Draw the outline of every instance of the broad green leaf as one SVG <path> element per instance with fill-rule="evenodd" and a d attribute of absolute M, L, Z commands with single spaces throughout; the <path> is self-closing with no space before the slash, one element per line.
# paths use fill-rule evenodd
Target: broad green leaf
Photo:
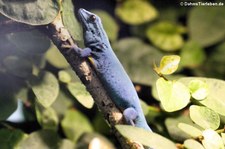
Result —
<path fill-rule="evenodd" d="M 160 65 L 159 67 L 155 67 L 154 69 L 158 74 L 162 74 L 167 75 L 174 73 L 177 70 L 179 62 L 180 62 L 180 57 L 177 55 L 171 55 L 167 56 L 163 56 L 161 60 Z"/>
<path fill-rule="evenodd" d="M 196 73 L 199 76 L 206 76 L 214 78 L 223 79 L 224 81 L 225 71 L 225 57 L 224 59 L 225 51 L 225 42 L 221 42 L 223 43 L 209 49 L 213 51 L 209 56 L 208 54 L 207 61 L 205 61 L 204 65 L 201 66 L 201 69 L 195 69 Z"/>
<path fill-rule="evenodd" d="M 31 25 L 43 25 L 48 24 L 53 21 L 59 12 L 59 8 L 58 4 L 56 0 L 46 0 L 48 1 L 36 0 L 32 1 L 28 0 L 19 1 L 5 0 L 0 0 L 0 13 L 13 20 Z"/>
<path fill-rule="evenodd" d="M 64 115 L 67 110 L 68 109 L 75 103 L 72 100 L 71 96 L 70 96 L 61 90 L 60 90 L 58 95 L 55 101 L 52 105 L 51 107 L 55 110 L 59 118 L 61 119 Z"/>
<path fill-rule="evenodd" d="M 223 97 L 225 97 L 225 81 L 217 79 L 206 78 L 196 77 L 186 77 L 178 80 L 178 81 L 184 83 L 187 87 L 189 83 L 189 82 L 196 79 L 201 80 L 207 84 L 208 84 L 208 96 L 203 100 L 199 101 L 201 104 L 224 116 L 225 116 L 225 102 Z"/>
<path fill-rule="evenodd" d="M 189 91 L 187 87 L 181 83 L 176 81 L 167 81 L 162 78 L 159 78 L 156 83 L 157 90 L 159 98 L 163 107 L 167 112 L 171 112 L 179 110 L 183 108 L 188 104 L 190 100 L 190 96 Z"/>
<path fill-rule="evenodd" d="M 79 24 L 76 18 L 75 17 L 74 9 L 73 5 L 72 0 L 66 0 L 62 2 L 63 11 L 62 12 L 62 16 L 63 22 L 65 26 L 69 31 L 73 37 L 76 41 L 82 41 L 83 39 L 82 28 Z"/>
<path fill-rule="evenodd" d="M 0 105 L 1 109 L 0 116 L 0 121 L 5 120 L 16 110 L 17 106 L 17 99 L 15 98 L 14 83 L 18 83 L 11 77 L 7 75 L 9 74 L 4 74 L 0 73 Z"/>
<path fill-rule="evenodd" d="M 38 105 L 38 102 L 35 107 L 35 108 L 37 119 L 39 123 L 42 127 L 44 129 L 49 129 L 54 130 L 56 131 L 58 127 L 59 119 L 58 119 L 56 111 L 52 108 L 51 107 L 45 108 L 40 105 Z"/>
<path fill-rule="evenodd" d="M 206 149 L 223 149 L 225 148 L 223 142 L 223 141 L 219 134 L 213 130 L 209 129 L 206 130 L 202 132 L 204 133 L 202 134 L 204 138 L 202 141 L 202 143 L 205 148 Z"/>
<path fill-rule="evenodd" d="M 154 81 L 158 78 L 156 74 L 152 68 L 153 61 L 159 62 L 161 58 L 164 55 L 160 51 L 146 44 L 142 41 L 140 39 L 134 38 L 125 38 L 123 39 L 118 41 L 113 44 L 113 48 L 117 56 L 121 62 L 123 66 L 133 82 L 134 82 L 146 85 L 152 85 Z"/>
<path fill-rule="evenodd" d="M 193 80 L 189 82 L 188 87 L 190 91 L 192 97 L 197 100 L 201 100 L 206 98 L 208 94 L 208 85 L 204 82 L 200 80 Z"/>
<path fill-rule="evenodd" d="M 185 67 L 192 68 L 194 68 L 200 66 L 205 60 L 206 59 L 206 55 L 203 48 L 199 45 L 199 43 L 192 41 L 188 41 L 190 42 L 186 42 L 181 50 L 180 57 L 181 55 L 181 64 L 179 64 Z"/>
<path fill-rule="evenodd" d="M 76 110 L 75 110 L 71 109 L 73 110 L 68 110 L 65 114 L 65 116 L 62 121 L 62 127 L 64 132 L 68 139 L 73 140 L 71 141 L 76 142 L 81 135 L 88 132 L 92 132 L 93 130 L 92 126 L 87 118 L 83 114 Z"/>
<path fill-rule="evenodd" d="M 2 129 L 4 128 L 0 129 L 0 148 L 3 149 L 17 149 L 19 145 L 23 140 L 27 138 L 27 135 L 20 130 L 18 129 Z"/>
<path fill-rule="evenodd" d="M 3 62 L 7 70 L 12 74 L 16 76 L 24 78 L 25 76 L 25 78 L 32 74 L 32 63 L 24 58 L 15 56 L 10 56 L 6 57 L 3 61 Z"/>
<path fill-rule="evenodd" d="M 179 122 L 178 127 L 187 134 L 189 134 L 191 137 L 196 138 L 202 135 L 202 131 L 195 127 L 191 125 L 184 123 L 180 123 Z"/>
<path fill-rule="evenodd" d="M 148 22 L 153 20 L 158 16 L 158 12 L 157 11 L 149 2 L 141 0 L 137 1 L 138 0 L 134 0 L 130 1 L 125 1 L 121 4 L 116 7 L 116 14 L 120 19 L 126 23 L 133 25 L 137 25 Z"/>
<path fill-rule="evenodd" d="M 93 126 L 95 131 L 102 134 L 107 135 L 109 135 L 110 131 L 110 128 L 106 121 L 102 115 L 102 113 L 98 112 L 97 113 L 92 121 L 92 126 Z"/>
<path fill-rule="evenodd" d="M 189 140 L 185 140 L 184 143 L 184 147 L 187 149 L 203 149 L 205 148 L 201 145 L 203 144 L 201 144 L 197 141 L 193 139 L 187 139 Z"/>
<path fill-rule="evenodd" d="M 125 125 L 116 125 L 116 129 L 126 138 L 127 138 L 132 141 L 138 142 L 146 146 L 157 149 L 163 149 L 167 148 L 172 149 L 177 149 L 174 143 L 166 138 L 158 134 L 148 131 L 144 130 L 144 129 L 131 126 Z"/>
<path fill-rule="evenodd" d="M 179 123 L 185 123 L 190 125 L 194 127 L 195 127 L 195 126 L 191 120 L 188 116 L 181 115 L 181 116 L 173 118 L 166 118 L 165 123 L 165 125 L 169 134 L 171 138 L 177 141 L 182 142 L 187 139 L 191 137 L 191 136 L 183 132 L 178 126 Z"/>
<path fill-rule="evenodd" d="M 206 107 L 193 105 L 190 108 L 190 116 L 193 121 L 200 126 L 205 129 L 209 129 L 209 128 L 214 130 L 218 128 L 220 124 L 220 118 L 218 114 L 212 110 Z"/>
<path fill-rule="evenodd" d="M 177 5 L 171 5 L 168 7 L 158 7 L 159 13 L 160 13 L 159 16 L 160 16 L 159 19 L 164 21 L 173 22 L 177 22 L 177 19 L 181 16 L 183 15 L 182 11 L 183 10 L 177 7 L 175 6 Z M 185 12 L 187 12 L 186 10 Z"/>
<path fill-rule="evenodd" d="M 60 142 L 60 144 L 58 148 L 56 149 L 75 149 L 75 144 L 71 141 L 67 139 L 62 139 Z"/>
<path fill-rule="evenodd" d="M 71 76 L 67 71 L 62 70 L 58 72 L 58 77 L 60 81 L 64 83 L 68 83 L 71 82 L 72 79 Z"/>
<path fill-rule="evenodd" d="M 148 39 L 157 47 L 165 51 L 174 51 L 178 50 L 182 47 L 184 43 L 181 33 L 183 33 L 185 29 L 183 27 L 167 22 L 160 22 L 158 23 L 148 27 L 146 33 Z"/>
<path fill-rule="evenodd" d="M 225 12 L 223 7 L 194 7 L 190 12 L 188 19 L 188 27 L 190 31 L 189 33 L 190 35 L 191 40 L 195 41 L 199 43 L 203 46 L 205 47 L 210 46 L 222 40 L 224 40 L 225 32 Z"/>
<path fill-rule="evenodd" d="M 108 36 L 110 41 L 115 41 L 117 39 L 118 35 L 119 28 L 113 17 L 105 11 L 99 10 L 93 10 L 92 12 L 99 16 L 101 18 L 103 26 Z"/>
<path fill-rule="evenodd" d="M 76 146 L 77 146 L 78 149 L 86 149 L 84 148 L 93 149 L 115 149 L 115 147 L 108 139 L 101 135 L 96 133 L 85 133 L 79 140 L 79 141 Z"/>
<path fill-rule="evenodd" d="M 60 140 L 58 134 L 56 132 L 49 130 L 42 129 L 42 130 L 32 132 L 28 137 L 28 138 L 24 140 L 24 141 L 19 144 L 19 149 L 30 149 L 32 146 L 32 149 L 50 149 L 57 148 L 58 146 L 58 142 L 60 142 Z"/>
<path fill-rule="evenodd" d="M 89 108 L 89 109 L 93 107 L 94 103 L 94 101 L 92 97 L 86 89 L 84 85 L 79 82 L 71 83 L 73 82 L 69 83 L 68 82 L 67 87 L 70 92 L 77 100 L 77 101 L 87 108 Z"/>
<path fill-rule="evenodd" d="M 153 83 L 151 93 L 154 98 L 158 101 L 160 101 L 158 95 L 157 91 L 156 84 L 157 79 L 153 81 Z M 178 74 L 179 75 L 177 75 L 171 74 L 173 75 L 169 75 L 165 77 L 169 80 L 177 80 L 183 77 L 187 77 L 186 76 Z"/>
<path fill-rule="evenodd" d="M 18 50 L 29 55 L 42 54 L 47 51 L 47 50 L 50 46 L 50 41 L 45 35 L 41 33 L 37 30 L 32 30 L 34 31 L 24 32 L 18 32 L 12 33 L 7 35 L 7 37 L 10 41 L 11 42 L 15 45 Z"/>
<path fill-rule="evenodd" d="M 68 68 L 63 70 L 66 71 L 71 77 L 71 81 L 69 82 L 77 82 L 81 80 L 79 78 L 71 67 Z"/>
<path fill-rule="evenodd" d="M 52 44 L 50 49 L 48 50 L 46 54 L 46 58 L 49 63 L 55 67 L 60 69 L 61 68 L 65 68 L 69 67 L 69 65 L 65 58 L 63 56 L 57 48 L 57 47 Z"/>
<path fill-rule="evenodd" d="M 31 86 L 32 90 L 34 93 L 36 97 L 38 102 L 43 106 L 46 108 L 50 106 L 56 99 L 58 95 L 59 91 L 59 86 L 58 81 L 55 76 L 51 73 L 46 71 L 47 72 L 41 72 L 38 77 L 33 76 L 29 81 L 29 82 Z"/>

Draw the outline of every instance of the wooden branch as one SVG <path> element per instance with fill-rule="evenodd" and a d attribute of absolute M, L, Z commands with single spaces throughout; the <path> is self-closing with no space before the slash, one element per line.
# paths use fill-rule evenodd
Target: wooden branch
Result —
<path fill-rule="evenodd" d="M 64 26 L 62 22 L 61 15 L 60 15 L 55 19 L 56 20 L 47 26 L 44 26 L 39 29 L 44 32 L 52 41 L 58 48 L 62 54 L 66 59 L 75 72 L 86 87 L 86 88 L 92 96 L 95 101 L 96 104 L 100 110 L 103 114 L 105 118 L 108 122 L 121 145 L 124 149 L 129 149 L 131 148 L 136 149 L 134 148 L 139 149 L 144 148 L 140 144 L 129 141 L 120 135 L 120 133 L 116 130 L 114 126 L 117 124 L 125 124 L 125 121 L 123 120 L 122 113 L 115 105 L 110 98 L 107 93 L 100 81 L 93 68 L 89 65 L 89 60 L 78 57 L 74 51 L 69 49 L 70 48 L 64 48 L 70 46 L 74 43 L 74 41 L 68 31 Z"/>

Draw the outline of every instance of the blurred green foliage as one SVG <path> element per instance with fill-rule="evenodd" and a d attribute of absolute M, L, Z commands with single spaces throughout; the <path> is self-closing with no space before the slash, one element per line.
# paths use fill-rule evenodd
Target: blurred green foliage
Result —
<path fill-rule="evenodd" d="M 224 126 L 225 107 L 224 103 L 225 77 L 225 11 L 224 6 L 181 6 L 179 0 L 171 1 L 135 0 L 112 0 L 115 5 L 113 12 L 92 6 L 86 6 L 93 12 L 100 16 L 112 46 L 116 54 L 133 82 L 142 88 L 147 88 L 148 92 L 142 98 L 142 105 L 144 113 L 153 130 L 160 135 L 148 133 L 146 131 L 124 126 L 117 126 L 118 130 L 127 138 L 137 140 L 145 145 L 164 148 L 165 143 L 173 149 L 175 145 L 172 141 L 180 143 L 189 149 L 192 144 L 196 148 L 210 148 L 217 147 L 224 148 L 222 141 L 225 136 L 223 132 L 221 137 L 216 131 Z M 1 22 L 8 22 L 12 20 L 34 26 L 39 26 L 52 22 L 61 9 L 64 24 L 81 47 L 83 47 L 83 40 L 82 29 L 77 20 L 74 13 L 79 8 L 75 7 L 83 0 L 64 0 L 61 6 L 58 0 L 34 1 L 29 0 L 19 1 L 10 1 L 0 0 L 0 32 L 4 32 L 0 37 L 0 149 L 20 148 L 57 148 L 62 149 L 85 148 L 97 145 L 101 148 L 119 148 L 118 142 L 111 136 L 108 126 L 93 104 L 93 99 L 86 91 L 62 55 L 46 36 L 37 30 L 30 30 L 21 32 L 1 31 Z M 156 85 L 158 77 L 153 68 L 154 63 L 158 64 L 164 55 L 179 55 L 181 59 L 178 71 L 167 77 L 169 81 L 160 79 Z M 23 128 L 16 124 L 5 121 L 16 109 L 18 99 L 22 100 L 24 105 L 23 113 L 26 119 L 22 124 L 29 127 Z M 190 138 L 202 136 L 207 138 L 200 143 Z M 216 140 L 213 144 L 209 137 L 211 135 Z M 144 94 L 144 90 L 140 90 L 139 94 Z M 204 89 L 208 91 L 202 95 Z M 197 84 L 192 81 L 197 79 Z M 32 126 L 31 122 L 37 124 Z"/>

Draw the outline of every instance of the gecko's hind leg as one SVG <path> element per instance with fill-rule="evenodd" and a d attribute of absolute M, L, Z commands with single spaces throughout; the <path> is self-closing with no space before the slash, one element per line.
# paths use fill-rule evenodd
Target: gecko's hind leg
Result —
<path fill-rule="evenodd" d="M 128 107 L 130 108 L 125 109 L 123 112 L 124 117 L 127 123 L 133 126 L 135 126 L 134 120 L 137 118 L 138 114 L 136 110 L 132 107 Z"/>

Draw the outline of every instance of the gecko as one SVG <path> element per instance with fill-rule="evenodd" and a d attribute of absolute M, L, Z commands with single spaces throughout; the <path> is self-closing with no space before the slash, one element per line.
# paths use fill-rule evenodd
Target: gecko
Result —
<path fill-rule="evenodd" d="M 109 96 L 113 101 L 118 108 L 122 111 L 124 118 L 127 124 L 142 128 L 149 131 L 152 131 L 150 127 L 148 126 L 139 101 L 139 98 L 132 82 L 115 54 L 112 49 L 107 35 L 102 25 L 100 17 L 84 9 L 80 8 L 78 11 L 78 17 L 83 29 L 84 42 L 85 48 L 82 49 L 76 46 L 75 45 L 71 47 L 80 57 L 85 58 L 91 58 L 91 64 L 94 68 L 100 80 L 107 92 Z"/>

